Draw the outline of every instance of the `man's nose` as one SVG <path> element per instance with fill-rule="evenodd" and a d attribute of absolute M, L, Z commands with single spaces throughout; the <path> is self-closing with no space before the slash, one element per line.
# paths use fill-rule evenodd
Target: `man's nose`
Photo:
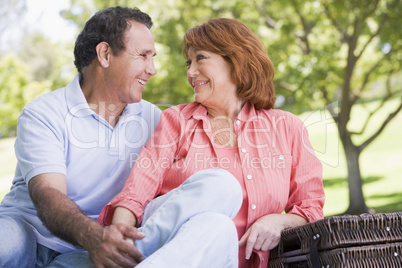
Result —
<path fill-rule="evenodd" d="M 151 60 L 147 67 L 146 71 L 149 75 L 154 76 L 157 72 L 156 68 L 155 67 L 154 62 L 155 61 Z"/>

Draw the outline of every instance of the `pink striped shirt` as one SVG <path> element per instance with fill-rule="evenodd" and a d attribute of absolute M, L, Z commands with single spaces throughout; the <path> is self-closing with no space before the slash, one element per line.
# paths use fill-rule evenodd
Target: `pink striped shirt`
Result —
<path fill-rule="evenodd" d="M 119 206 L 127 208 L 135 214 L 140 224 L 144 208 L 155 197 L 162 195 L 177 187 L 191 175 L 197 171 L 209 168 L 221 168 L 229 170 L 239 181 L 243 188 L 244 202 L 239 214 L 234 220 L 240 237 L 256 220 L 265 215 L 284 211 L 302 216 L 310 222 L 323 218 L 324 193 L 322 181 L 322 165 L 316 157 L 308 138 L 307 130 L 300 119 L 291 113 L 275 109 L 265 110 L 255 110 L 253 105 L 246 103 L 233 123 L 239 147 L 222 152 L 223 148 L 213 142 L 210 123 L 206 108 L 201 104 L 194 102 L 193 103 L 171 107 L 162 113 L 160 122 L 148 143 L 142 150 L 122 190 L 102 211 L 98 220 L 102 225 L 110 225 L 113 215 L 114 209 Z M 258 251 L 253 253 L 249 262 L 242 257 L 238 267 L 266 267 L 269 253 Z"/>

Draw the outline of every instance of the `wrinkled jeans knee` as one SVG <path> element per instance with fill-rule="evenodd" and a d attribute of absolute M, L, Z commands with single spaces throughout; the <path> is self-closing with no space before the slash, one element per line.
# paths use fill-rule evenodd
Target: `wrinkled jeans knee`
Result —
<path fill-rule="evenodd" d="M 35 267 L 36 263 L 37 239 L 32 226 L 22 218 L 5 215 L 0 215 L 0 255 L 0 267 Z"/>

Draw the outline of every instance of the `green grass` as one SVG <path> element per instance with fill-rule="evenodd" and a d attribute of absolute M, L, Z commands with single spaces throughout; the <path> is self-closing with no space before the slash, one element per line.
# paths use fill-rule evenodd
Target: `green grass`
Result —
<path fill-rule="evenodd" d="M 0 200 L 2 200 L 4 196 L 9 190 L 11 185 L 11 181 L 13 177 L 17 162 L 14 151 L 14 144 L 15 138 L 5 138 L 0 140 Z"/>
<path fill-rule="evenodd" d="M 360 167 L 364 182 L 363 189 L 366 199 L 367 205 L 379 212 L 388 213 L 386 212 L 402 211 L 402 183 L 401 179 L 402 169 L 402 141 L 401 137 L 402 129 L 402 113 L 399 113 L 375 141 L 368 146 L 362 153 L 360 159 Z M 327 120 L 323 112 L 320 113 L 323 120 L 310 120 L 314 117 L 319 118 L 312 112 L 299 115 L 308 127 L 311 142 L 315 150 L 318 151 L 317 155 L 323 163 L 323 170 L 324 186 L 326 194 L 326 202 L 324 208 L 324 212 L 326 216 L 343 213 L 347 208 L 348 204 L 347 171 L 344 153 L 341 142 L 339 141 L 336 126 L 329 120 Z M 377 130 L 380 124 L 395 108 L 399 103 L 399 101 L 393 101 L 380 110 L 373 119 L 374 119 L 367 127 L 365 132 L 360 137 L 356 137 L 354 140 L 358 145 Z M 352 110 L 352 119 L 348 127 L 355 130 L 359 130 L 367 116 L 367 111 L 360 105 Z M 373 103 L 369 105 L 371 109 L 379 103 Z M 309 122 L 317 122 L 310 125 Z"/>
<path fill-rule="evenodd" d="M 402 113 L 400 113 L 374 142 L 361 153 L 360 166 L 364 182 L 363 189 L 368 206 L 373 208 L 379 213 L 402 211 Z M 345 159 L 341 143 L 338 138 L 336 126 L 325 112 L 316 111 L 303 114 L 299 116 L 305 123 L 309 132 L 309 137 L 317 155 L 323 164 L 323 170 L 324 186 L 326 194 L 326 202 L 324 208 L 324 215 L 328 216 L 342 213 L 347 209 L 348 203 L 347 172 Z M 16 162 L 13 148 L 14 138 L 0 139 L 0 179 L 13 176 Z M 368 125 L 366 134 L 354 141 L 360 142 L 366 138 L 378 128 L 380 123 L 397 105 L 399 101 L 393 101 L 382 109 L 376 116 L 375 120 Z M 352 120 L 349 126 L 357 130 L 363 123 L 367 113 L 361 105 L 353 109 Z M 0 201 L 8 191 L 10 185 L 0 190 Z M 376 102 L 369 105 L 376 105 Z"/>
<path fill-rule="evenodd" d="M 3 138 L 5 139 L 0 139 L 0 179 L 7 176 L 13 176 L 17 162 L 14 151 L 14 144 L 15 138 Z"/>

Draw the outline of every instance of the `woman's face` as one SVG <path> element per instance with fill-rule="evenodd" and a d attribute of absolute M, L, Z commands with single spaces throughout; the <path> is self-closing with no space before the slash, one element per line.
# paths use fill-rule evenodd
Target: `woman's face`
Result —
<path fill-rule="evenodd" d="M 195 93 L 195 101 L 200 103 L 207 107 L 218 107 L 229 100 L 232 100 L 236 95 L 236 89 L 237 87 L 231 78 L 232 67 L 222 56 L 205 50 L 196 50 L 191 46 L 188 51 L 188 59 L 187 66 L 188 64 L 187 78 Z"/>

